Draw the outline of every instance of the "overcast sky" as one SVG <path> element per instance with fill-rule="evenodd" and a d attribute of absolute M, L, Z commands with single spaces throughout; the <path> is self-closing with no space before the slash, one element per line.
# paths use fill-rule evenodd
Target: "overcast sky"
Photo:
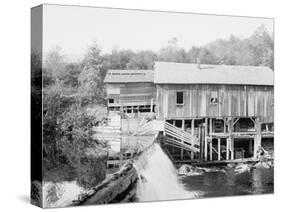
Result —
<path fill-rule="evenodd" d="M 43 45 L 44 51 L 48 51 L 56 46 L 60 46 L 65 54 L 71 57 L 79 57 L 84 54 L 88 46 L 95 41 L 96 41 L 104 53 L 108 53 L 114 48 L 122 49 L 143 50 L 150 49 L 156 51 L 165 46 L 170 39 L 174 37 L 178 38 L 178 46 L 188 49 L 194 45 L 197 46 L 203 45 L 219 38 L 227 38 L 232 34 L 244 38 L 248 37 L 263 23 L 269 32 L 273 33 L 273 19 L 240 17 L 209 15 L 192 14 L 182 13 L 172 13 L 144 11 L 96 8 L 88 7 L 44 5 L 43 20 Z"/>

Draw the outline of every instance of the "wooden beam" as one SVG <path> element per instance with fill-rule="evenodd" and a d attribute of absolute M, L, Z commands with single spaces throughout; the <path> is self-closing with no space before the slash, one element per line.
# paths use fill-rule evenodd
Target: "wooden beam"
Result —
<path fill-rule="evenodd" d="M 208 140 L 207 142 L 208 134 L 208 118 L 205 118 L 205 135 L 204 148 L 205 146 L 204 151 L 204 157 L 205 161 L 207 161 L 208 149 L 208 142 L 207 144 Z"/>
<path fill-rule="evenodd" d="M 212 141 L 212 137 L 211 135 L 210 141 L 210 145 L 209 148 L 210 146 L 209 150 L 210 148 L 209 153 L 210 156 L 209 157 L 212 162 L 212 154 L 213 148 Z M 213 132 L 213 120 L 214 119 L 210 118 L 210 130 L 209 134 L 212 134 Z"/>
<path fill-rule="evenodd" d="M 181 149 L 181 160 L 183 160 L 183 151 L 184 151 L 182 147 Z M 182 121 L 182 129 L 184 132 L 184 118 Z M 183 143 L 183 137 L 181 142 Z"/>
<path fill-rule="evenodd" d="M 259 158 L 260 156 L 260 150 L 259 152 L 261 145 L 261 125 L 260 118 L 256 118 L 255 123 L 255 128 L 257 133 L 256 134 L 254 138 L 254 158 Z"/>
<path fill-rule="evenodd" d="M 234 126 L 232 117 L 229 121 L 229 147 L 231 155 L 229 156 L 231 156 L 231 160 L 235 159 L 234 158 L 234 142 L 232 134 Z M 235 121 L 238 122 L 236 121 L 240 119 L 238 117 Z"/>
<path fill-rule="evenodd" d="M 223 121 L 224 123 L 222 124 L 224 124 L 223 128 L 223 132 L 226 133 L 226 119 L 224 117 Z"/>
<path fill-rule="evenodd" d="M 231 136 L 230 140 L 231 150 L 231 160 L 234 160 L 234 140 L 232 136 Z"/>
<path fill-rule="evenodd" d="M 233 125 L 233 119 L 231 116 L 228 120 L 228 132 L 227 147 L 227 158 L 225 159 L 229 160 L 230 158 L 233 159 L 234 157 L 234 150 L 233 139 L 232 135 Z M 232 154 L 230 155 L 229 156 L 229 151 Z"/>
<path fill-rule="evenodd" d="M 213 146 L 213 142 L 211 138 L 210 145 L 210 161 L 212 161 L 212 154 Z"/>
<path fill-rule="evenodd" d="M 218 138 L 218 160 L 221 160 L 221 138 Z"/>
<path fill-rule="evenodd" d="M 229 160 L 229 138 L 227 138 L 226 141 L 226 160 Z"/>
<path fill-rule="evenodd" d="M 193 137 L 192 140 L 192 144 L 193 146 L 195 142 L 194 139 L 195 134 L 194 133 L 195 121 L 193 118 L 191 121 L 191 133 Z M 191 160 L 195 159 L 194 158 L 194 154 L 195 153 L 191 152 Z"/>
<path fill-rule="evenodd" d="M 233 128 L 234 126 L 237 122 L 238 122 L 240 118 L 236 118 L 234 122 L 232 124 Z"/>
<path fill-rule="evenodd" d="M 201 161 L 202 159 L 203 161 L 203 150 L 204 142 L 203 144 L 202 131 L 201 133 L 202 128 L 202 124 L 200 124 L 199 127 L 198 132 L 199 130 L 198 134 L 199 132 L 199 137 L 200 147 L 199 145 L 200 149 L 200 156 L 199 156 Z"/>

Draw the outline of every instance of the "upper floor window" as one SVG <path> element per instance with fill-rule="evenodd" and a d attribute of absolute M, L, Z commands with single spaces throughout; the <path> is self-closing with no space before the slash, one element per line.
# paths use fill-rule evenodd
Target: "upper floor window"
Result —
<path fill-rule="evenodd" d="M 213 104 L 217 104 L 218 102 L 218 96 L 217 92 L 213 91 L 211 93 L 210 103 Z"/>
<path fill-rule="evenodd" d="M 179 105 L 183 105 L 184 104 L 183 99 L 183 91 L 177 91 L 176 94 L 176 104 Z"/>

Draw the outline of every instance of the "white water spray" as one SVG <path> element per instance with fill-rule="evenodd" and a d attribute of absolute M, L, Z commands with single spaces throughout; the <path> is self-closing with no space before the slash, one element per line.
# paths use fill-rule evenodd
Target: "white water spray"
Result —
<path fill-rule="evenodd" d="M 167 200 L 186 199 L 190 199 L 195 197 L 195 195 L 185 190 L 184 186 L 178 179 L 177 172 L 175 168 L 170 160 L 158 144 L 154 144 L 148 151 L 143 153 L 135 164 L 135 166 L 139 175 L 139 179 L 137 189 L 137 196 L 140 201 L 156 201 Z"/>
<path fill-rule="evenodd" d="M 45 182 L 43 184 L 43 208 L 44 208 L 65 207 L 71 205 L 73 200 L 77 200 L 80 194 L 84 193 L 87 191 L 81 187 L 74 181 L 69 181 L 71 182 L 59 182 L 61 183 Z"/>

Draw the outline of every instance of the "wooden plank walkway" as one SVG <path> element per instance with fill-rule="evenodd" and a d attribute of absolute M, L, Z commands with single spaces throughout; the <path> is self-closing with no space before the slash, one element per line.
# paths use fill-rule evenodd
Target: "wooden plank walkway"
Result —
<path fill-rule="evenodd" d="M 164 125 L 164 133 L 165 137 L 164 142 L 165 143 L 181 148 L 185 149 L 192 152 L 198 152 L 200 151 L 199 146 L 200 146 L 198 138 L 187 132 L 167 122 L 165 122 Z"/>

